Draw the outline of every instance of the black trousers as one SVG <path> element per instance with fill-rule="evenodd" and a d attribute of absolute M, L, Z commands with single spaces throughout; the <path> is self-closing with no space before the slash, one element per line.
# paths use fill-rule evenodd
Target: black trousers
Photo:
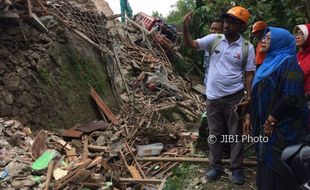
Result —
<path fill-rule="evenodd" d="M 237 136 L 241 138 L 242 132 L 242 124 L 241 120 L 237 116 L 237 115 L 234 111 L 235 105 L 239 103 L 243 96 L 243 90 L 236 93 L 231 95 L 229 95 L 224 97 L 216 100 L 207 100 L 207 114 L 209 131 L 209 135 L 213 135 L 217 137 L 217 141 L 214 143 L 209 143 L 210 153 L 209 157 L 210 161 L 211 167 L 216 168 L 222 168 L 221 160 L 223 151 L 225 144 L 220 142 L 223 135 L 232 135 Z M 243 155 L 243 145 L 240 139 L 238 142 L 229 143 L 230 147 L 231 170 L 242 169 Z"/>

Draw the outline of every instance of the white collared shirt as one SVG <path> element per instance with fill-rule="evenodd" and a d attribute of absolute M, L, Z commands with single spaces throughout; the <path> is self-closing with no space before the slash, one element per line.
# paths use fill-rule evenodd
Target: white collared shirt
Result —
<path fill-rule="evenodd" d="M 241 35 L 238 40 L 229 44 L 226 38 L 220 40 L 219 44 L 217 46 L 209 59 L 210 59 L 210 64 L 207 77 L 206 83 L 206 94 L 208 99 L 213 100 L 221 98 L 225 96 L 233 94 L 243 89 L 244 88 L 242 72 L 242 44 L 244 40 Z M 213 41 L 217 36 L 217 34 L 211 34 L 197 40 L 200 50 L 205 50 L 209 49 Z M 246 71 L 255 71 L 255 53 L 254 48 L 251 43 L 249 46 L 249 51 L 247 60 Z"/>

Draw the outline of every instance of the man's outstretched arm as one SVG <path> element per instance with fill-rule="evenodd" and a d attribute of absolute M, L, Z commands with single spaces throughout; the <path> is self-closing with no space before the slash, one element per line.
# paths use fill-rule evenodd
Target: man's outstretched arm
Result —
<path fill-rule="evenodd" d="M 199 47 L 198 42 L 196 40 L 192 40 L 192 38 L 189 31 L 189 25 L 191 21 L 192 17 L 192 12 L 188 12 L 190 13 L 186 14 L 183 20 L 183 35 L 185 43 L 186 46 L 194 49 L 198 49 Z"/>

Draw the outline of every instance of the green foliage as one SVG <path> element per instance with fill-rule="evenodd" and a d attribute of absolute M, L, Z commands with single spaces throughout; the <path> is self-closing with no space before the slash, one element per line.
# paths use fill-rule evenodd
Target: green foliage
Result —
<path fill-rule="evenodd" d="M 190 183 L 185 179 L 190 179 L 194 177 L 196 177 L 197 173 L 193 172 L 195 170 L 199 168 L 199 166 L 195 165 L 185 164 L 183 164 L 179 166 L 174 168 L 173 171 L 174 176 L 178 178 L 169 178 L 165 185 L 164 190 L 169 190 L 184 189 L 182 188 L 186 185 L 184 184 Z"/>
<path fill-rule="evenodd" d="M 166 17 L 167 23 L 177 25 L 180 30 L 182 27 L 183 18 L 188 12 L 193 11 L 193 19 L 190 28 L 190 32 L 193 39 L 201 38 L 209 33 L 209 26 L 211 25 L 212 21 L 218 18 L 230 8 L 236 5 L 242 6 L 246 8 L 250 11 L 251 15 L 247 30 L 243 35 L 243 36 L 249 40 L 251 28 L 254 22 L 260 20 L 264 20 L 271 26 L 282 27 L 292 31 L 295 25 L 308 22 L 310 18 L 306 18 L 307 12 L 306 0 L 242 0 L 238 1 L 228 0 L 178 0 L 176 4 L 173 6 L 174 10 Z M 184 57 L 189 57 L 196 63 L 203 64 L 203 56 L 198 54 L 197 51 L 186 48 L 183 43 L 181 43 L 180 52 Z"/>
<path fill-rule="evenodd" d="M 251 15 L 250 21 L 248 25 L 250 27 L 256 20 L 260 20 L 262 19 L 268 22 L 271 26 L 283 27 L 287 29 L 292 30 L 296 24 L 305 23 L 310 19 L 306 17 L 307 13 L 307 9 L 305 0 L 243 0 L 239 1 L 225 0 L 178 0 L 178 2 L 173 6 L 174 10 L 170 12 L 166 19 L 167 19 L 168 23 L 175 24 L 182 27 L 183 18 L 187 12 L 194 11 L 194 16 L 191 29 L 192 31 L 193 37 L 198 37 L 202 34 L 204 35 L 208 33 L 208 27 L 214 19 L 218 18 L 230 8 L 233 6 L 238 5 L 242 6 L 246 8 L 250 11 Z"/>
<path fill-rule="evenodd" d="M 172 7 L 173 9 L 166 18 L 167 22 L 167 23 L 179 26 L 181 26 L 183 21 L 183 16 L 184 18 L 185 14 L 189 12 L 195 8 L 195 4 L 194 0 L 178 0 L 178 2 L 174 5 Z"/>
<path fill-rule="evenodd" d="M 153 17 L 159 18 L 163 19 L 164 18 L 162 14 L 157 11 L 153 11 L 152 14 Z"/>

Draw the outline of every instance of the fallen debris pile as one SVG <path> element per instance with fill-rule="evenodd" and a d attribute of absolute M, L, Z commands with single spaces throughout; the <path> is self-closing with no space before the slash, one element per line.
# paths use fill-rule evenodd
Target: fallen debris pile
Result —
<path fill-rule="evenodd" d="M 117 15 L 107 16 L 89 9 L 85 6 L 79 6 L 77 2 L 59 0 L 47 1 L 37 1 L 26 0 L 22 1 L 13 1 L 9 4 L 1 4 L 1 9 L 8 13 L 13 12 L 12 3 L 20 3 L 18 16 L 23 16 L 25 11 L 30 15 L 34 13 L 40 17 L 44 14 L 52 15 L 57 21 L 96 47 L 107 62 L 106 67 L 111 85 L 113 89 L 113 98 L 117 99 L 121 109 L 117 115 L 113 113 L 93 87 L 90 87 L 90 96 L 101 114 L 103 120 L 78 124 L 71 128 L 60 132 L 38 131 L 35 136 L 31 130 L 15 120 L 8 120 L 0 119 L 0 153 L 1 161 L 0 188 L 9 189 L 71 189 L 89 188 L 94 189 L 129 189 L 139 187 L 146 189 L 162 189 L 167 178 L 172 174 L 171 170 L 181 162 L 188 162 L 192 157 L 186 157 L 193 154 L 193 149 L 186 144 L 196 139 L 191 134 L 185 135 L 181 133 L 192 127 L 204 110 L 204 103 L 203 90 L 192 91 L 193 86 L 191 82 L 174 71 L 174 65 L 170 61 L 167 55 L 167 47 L 162 47 L 156 36 L 134 21 L 128 19 L 128 24 L 122 25 L 117 22 L 112 26 L 106 24 L 119 16 Z M 42 33 L 45 29 L 45 25 L 39 20 L 35 19 Z M 194 161 L 206 163 L 209 159 L 199 159 Z M 158 156 L 150 159 L 142 158 L 145 156 Z"/>
<path fill-rule="evenodd" d="M 60 135 L 42 130 L 34 137 L 30 129 L 25 127 L 19 122 L 15 120 L 4 121 L 0 118 L 0 129 L 1 165 L 1 188 L 10 189 L 8 188 L 19 189 L 22 187 L 27 189 L 48 189 L 48 187 L 53 187 L 53 189 L 64 189 L 68 186 L 71 189 L 77 189 L 82 186 L 92 188 L 97 188 L 107 186 L 113 186 L 121 189 L 125 188 L 124 184 L 140 183 L 153 184 L 157 184 L 162 182 L 161 178 L 156 180 L 152 178 L 156 175 L 161 177 L 167 174 L 176 163 L 164 164 L 155 164 L 138 162 L 135 153 L 138 149 L 138 155 L 159 155 L 162 150 L 164 156 L 171 154 L 178 155 L 180 154 L 185 155 L 188 151 L 186 147 L 172 148 L 173 144 L 166 144 L 159 148 L 155 146 L 156 152 L 152 153 L 154 146 L 143 147 L 136 147 L 135 144 L 143 144 L 151 141 L 143 139 L 146 135 L 138 129 L 148 124 L 153 123 L 148 128 L 155 128 L 163 124 L 162 129 L 166 127 L 165 122 L 156 124 L 152 122 L 157 118 L 149 118 L 141 116 L 141 120 L 137 119 L 131 123 L 127 123 L 130 119 L 120 121 L 120 126 L 114 125 L 101 121 L 78 125 L 71 129 L 65 131 Z M 74 131 L 79 132 L 80 136 L 71 135 Z M 150 135 L 155 138 L 158 136 L 154 133 Z M 178 136 L 175 133 L 170 135 Z M 165 132 L 170 131 L 167 128 Z"/>
<path fill-rule="evenodd" d="M 157 135 L 159 130 L 150 134 L 142 132 L 139 129 L 146 128 L 156 128 L 159 126 L 151 122 L 157 118 L 149 118 L 144 115 L 139 119 L 133 120 L 130 115 L 123 120 L 119 121 L 120 125 L 115 125 L 100 121 L 95 121 L 90 123 L 77 125 L 72 129 L 60 133 L 50 132 L 41 130 L 35 136 L 29 128 L 25 128 L 21 123 L 15 120 L 6 121 L 0 118 L 0 156 L 1 160 L 0 165 L 0 189 L 7 189 L 79 189 L 83 187 L 93 189 L 108 187 L 114 187 L 114 189 L 130 189 L 129 187 L 135 188 L 143 184 L 146 189 L 161 189 L 164 185 L 165 181 L 172 173 L 171 171 L 174 167 L 183 162 L 200 163 L 209 163 L 208 159 L 202 158 L 188 157 L 191 153 L 191 148 L 186 145 L 193 140 L 188 136 L 181 136 L 172 129 L 160 127 L 170 134 L 166 136 L 166 142 L 169 137 L 175 141 L 144 145 L 147 143 L 160 142 L 161 138 Z M 243 163 L 248 166 L 255 166 L 257 162 L 248 160 Z M 71 134 L 75 132 L 79 132 L 79 137 Z M 164 126 L 169 125 L 169 122 L 163 122 Z M 223 163 L 229 164 L 229 160 L 224 160 Z M 156 157 L 145 157 L 147 156 L 158 156 Z M 147 127 L 146 125 L 152 123 Z"/>

